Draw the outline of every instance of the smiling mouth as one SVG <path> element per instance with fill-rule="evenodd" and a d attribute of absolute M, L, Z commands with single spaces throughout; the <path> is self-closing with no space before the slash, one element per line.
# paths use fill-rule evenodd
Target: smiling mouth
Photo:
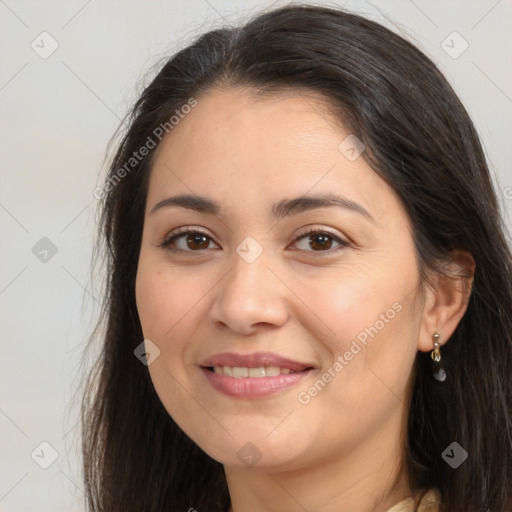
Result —
<path fill-rule="evenodd" d="M 231 398 L 247 400 L 263 399 L 284 392 L 294 386 L 307 377 L 315 369 L 309 366 L 294 370 L 285 367 L 271 366 L 254 366 L 250 367 L 224 366 L 200 366 L 201 370 L 206 379 L 215 390 Z"/>
<path fill-rule="evenodd" d="M 311 369 L 312 368 L 306 368 L 300 371 L 295 371 L 285 367 L 271 366 L 247 367 L 217 366 L 212 367 L 207 367 L 208 370 L 216 374 L 234 378 L 255 378 L 276 377 L 280 375 L 298 374 Z"/>

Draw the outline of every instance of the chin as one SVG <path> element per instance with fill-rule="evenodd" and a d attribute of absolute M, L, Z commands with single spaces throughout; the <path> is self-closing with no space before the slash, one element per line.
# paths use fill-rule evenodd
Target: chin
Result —
<path fill-rule="evenodd" d="M 268 435 L 268 429 L 264 435 L 254 432 L 254 436 L 246 430 L 242 436 L 233 432 L 233 438 L 226 434 L 222 439 L 214 440 L 210 438 L 204 442 L 196 442 L 200 448 L 215 460 L 228 467 L 244 468 L 253 471 L 274 471 L 280 469 L 292 469 L 301 465 L 299 461 L 300 455 L 295 437 L 289 437 L 295 441 L 289 444 L 281 443 L 277 446 L 264 437 Z"/>

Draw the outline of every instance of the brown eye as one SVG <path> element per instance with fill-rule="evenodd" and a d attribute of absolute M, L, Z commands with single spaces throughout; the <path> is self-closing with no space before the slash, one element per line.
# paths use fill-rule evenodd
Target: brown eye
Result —
<path fill-rule="evenodd" d="M 310 247 L 314 250 L 320 250 L 329 249 L 332 247 L 333 241 L 332 237 L 328 235 L 324 234 L 309 235 L 309 243 Z"/>
<path fill-rule="evenodd" d="M 211 248 L 211 244 L 216 245 L 210 237 L 204 233 L 196 230 L 182 229 L 181 233 L 175 234 L 177 233 L 172 234 L 165 239 L 160 245 L 164 248 L 174 252 L 197 252 L 206 250 Z"/>
<path fill-rule="evenodd" d="M 192 250 L 196 250 L 207 249 L 209 245 L 210 239 L 206 236 L 200 233 L 194 233 L 187 235 L 186 240 L 187 247 Z"/>
<path fill-rule="evenodd" d="M 349 246 L 349 243 L 328 232 L 317 230 L 313 230 L 302 235 L 296 239 L 296 247 L 301 250 L 309 252 L 328 252 L 332 253 L 338 250 Z"/>

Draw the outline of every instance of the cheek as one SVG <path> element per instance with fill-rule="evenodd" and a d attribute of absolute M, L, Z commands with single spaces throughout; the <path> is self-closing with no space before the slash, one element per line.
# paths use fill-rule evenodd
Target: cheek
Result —
<path fill-rule="evenodd" d="M 385 330 L 399 316 L 396 310 L 401 309 L 405 297 L 400 288 L 406 288 L 405 279 L 402 285 L 393 284 L 394 280 L 394 275 L 376 276 L 376 266 L 368 266 L 358 265 L 357 268 L 340 268 L 322 276 L 318 279 L 309 278 L 303 279 L 300 288 L 304 302 L 312 312 L 311 318 L 315 321 L 317 334 L 321 331 L 325 333 L 324 342 L 329 346 L 331 353 L 342 354 L 350 348 L 351 341 L 357 339 L 363 343 L 375 330 L 376 323 L 378 332 Z"/>
<path fill-rule="evenodd" d="M 144 337 L 157 345 L 160 352 L 158 356 L 148 367 L 149 372 L 156 392 L 169 414 L 184 428 L 181 419 L 190 417 L 197 418 L 204 413 L 190 397 L 186 364 L 191 362 L 187 356 L 187 342 L 191 337 L 197 324 L 195 315 L 204 314 L 201 310 L 201 298 L 204 294 L 204 290 L 199 290 L 197 284 L 194 287 L 185 274 L 157 259 L 141 254 L 136 282 L 136 303 Z M 207 418 L 203 418 L 201 424 L 207 424 Z"/>
<path fill-rule="evenodd" d="M 377 264 L 342 270 L 331 274 L 330 279 L 304 281 L 301 286 L 308 305 L 315 314 L 316 333 L 326 333 L 318 337 L 327 355 L 333 362 L 328 369 L 335 378 L 325 377 L 334 385 L 325 386 L 333 392 L 329 398 L 344 406 L 355 403 L 364 396 L 371 400 L 381 392 L 388 395 L 390 389 L 402 394 L 405 390 L 417 349 L 416 342 L 419 323 L 419 294 L 417 286 L 418 273 L 413 259 L 410 265 L 384 265 L 379 274 Z"/>
<path fill-rule="evenodd" d="M 172 416 L 176 407 L 186 409 L 190 403 L 190 398 L 184 390 L 189 387 L 190 373 L 196 365 L 194 346 L 190 341 L 194 339 L 207 314 L 207 303 L 205 299 L 215 283 L 213 273 L 207 269 L 203 271 L 194 266 L 173 266 L 161 256 L 142 251 L 139 263 L 136 282 L 136 300 L 139 317 L 144 337 L 157 345 L 160 352 L 158 358 L 148 367 L 157 393 Z M 179 395 L 182 399 L 176 400 Z"/>
<path fill-rule="evenodd" d="M 197 285 L 197 275 L 193 278 L 194 284 L 185 272 L 178 272 L 178 268 L 169 267 L 160 261 L 141 257 L 136 280 L 136 303 L 144 336 L 159 344 L 165 344 L 165 339 L 176 338 L 176 333 L 187 324 L 187 317 L 192 314 L 200 305 L 200 299 L 205 293 L 204 289 Z"/>
<path fill-rule="evenodd" d="M 415 339 L 416 323 L 415 294 L 406 294 L 407 282 L 394 288 L 359 271 L 350 280 L 347 274 L 342 282 L 324 286 L 324 293 L 318 294 L 319 286 L 311 286 L 308 296 L 317 307 L 316 311 L 332 331 L 321 339 L 323 347 L 332 363 L 325 367 L 310 386 L 299 389 L 298 401 L 306 422 L 313 424 L 312 417 L 321 419 L 323 436 L 332 442 L 331 448 L 350 439 L 363 439 L 375 433 L 404 407 L 416 350 Z"/>

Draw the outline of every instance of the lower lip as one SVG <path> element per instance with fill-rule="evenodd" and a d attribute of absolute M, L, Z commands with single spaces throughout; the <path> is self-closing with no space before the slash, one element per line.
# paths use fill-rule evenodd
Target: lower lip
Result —
<path fill-rule="evenodd" d="M 306 370 L 298 373 L 282 374 L 278 376 L 253 378 L 249 377 L 237 378 L 217 374 L 207 368 L 201 367 L 203 373 L 213 387 L 218 391 L 230 397 L 242 399 L 255 399 L 262 398 L 276 394 L 296 384 L 311 372 L 311 370 Z"/>

